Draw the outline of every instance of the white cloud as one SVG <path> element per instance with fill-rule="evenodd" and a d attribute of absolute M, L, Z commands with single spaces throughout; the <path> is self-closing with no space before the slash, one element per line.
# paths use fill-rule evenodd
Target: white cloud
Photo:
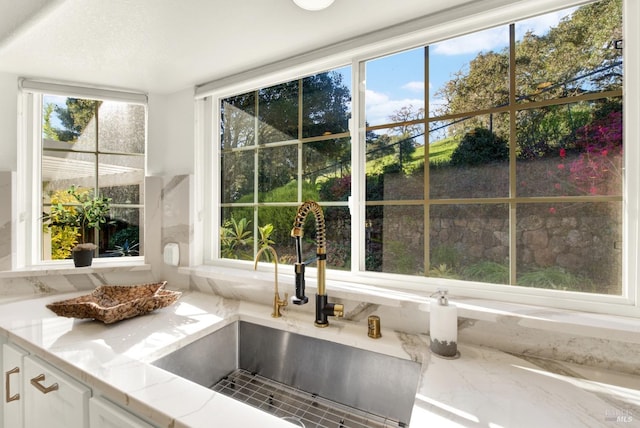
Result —
<path fill-rule="evenodd" d="M 453 55 L 470 54 L 482 51 L 500 50 L 508 45 L 508 27 L 506 25 L 466 35 L 439 43 L 432 45 L 436 54 L 447 55 Z M 516 37 L 520 38 L 525 32 L 530 31 L 539 36 L 546 34 L 550 28 L 557 26 L 562 19 L 571 15 L 578 8 L 571 8 L 543 15 L 516 23 Z"/>
<path fill-rule="evenodd" d="M 505 26 L 466 35 L 439 43 L 432 45 L 435 53 L 442 55 L 453 55 L 470 54 L 482 51 L 499 50 L 508 45 L 508 27 Z"/>
<path fill-rule="evenodd" d="M 562 19 L 571 15 L 577 8 L 578 7 L 559 11 L 536 17 L 520 22 L 516 24 L 516 37 L 519 38 L 525 33 L 529 31 L 533 32 L 536 35 L 541 36 L 547 33 L 550 28 L 557 26 Z"/>
<path fill-rule="evenodd" d="M 411 81 L 402 86 L 403 89 L 407 89 L 407 90 L 416 92 L 420 92 L 424 91 L 425 87 L 425 85 L 423 81 Z"/>
<path fill-rule="evenodd" d="M 365 90 L 366 116 L 366 120 L 369 125 L 374 125 L 391 122 L 388 118 L 403 107 L 411 105 L 416 109 L 424 107 L 424 101 L 421 99 L 406 98 L 402 99 L 391 99 L 388 95 L 370 90 Z"/>

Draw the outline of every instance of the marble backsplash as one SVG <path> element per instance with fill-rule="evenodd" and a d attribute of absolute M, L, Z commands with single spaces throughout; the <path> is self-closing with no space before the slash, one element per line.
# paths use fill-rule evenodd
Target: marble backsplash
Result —
<path fill-rule="evenodd" d="M 101 267 L 77 269 L 72 268 L 64 269 L 11 272 L 11 204 L 0 205 L 0 302 L 56 293 L 90 290 L 99 285 L 148 283 L 158 280 L 168 280 L 170 289 L 190 289 L 218 295 L 229 299 L 259 303 L 269 310 L 273 297 L 273 288 L 264 284 L 256 284 L 219 275 L 214 278 L 183 271 L 176 267 L 166 265 L 163 260 L 162 250 L 167 243 L 177 243 L 180 250 L 179 267 L 190 266 L 194 234 L 190 201 L 193 190 L 192 176 L 181 175 L 169 177 L 147 177 L 145 184 L 145 265 L 133 265 L 129 267 Z M 634 319 L 627 319 L 620 330 L 607 329 L 605 320 L 600 328 L 592 328 L 588 323 L 565 326 L 569 311 L 557 311 L 558 319 L 548 318 L 548 309 L 539 319 L 546 317 L 551 321 L 544 323 L 531 322 L 530 313 L 541 308 L 526 307 L 521 305 L 507 312 L 494 313 L 490 316 L 479 316 L 476 310 L 460 310 L 458 342 L 490 347 L 526 357 L 552 359 L 640 375 L 640 327 L 633 328 Z M 373 295 L 356 294 L 345 291 L 338 294 L 328 286 L 331 300 L 345 304 L 345 322 L 360 324 L 365 332 L 367 316 L 373 314 L 380 316 L 383 327 L 411 334 L 423 334 L 429 332 L 428 296 L 423 295 L 402 299 L 381 299 Z M 0 172 L 0 195 L 6 201 L 11 200 L 12 176 L 11 172 Z M 289 305 L 285 311 L 307 312 L 310 322 L 314 319 L 313 304 L 302 306 Z M 481 306 L 485 303 L 452 296 L 453 301 Z M 293 284 L 281 284 L 281 292 L 293 293 Z"/>
<path fill-rule="evenodd" d="M 517 355 L 567 362 L 626 373 L 640 375 L 640 323 L 636 319 L 592 314 L 583 314 L 571 311 L 546 309 L 523 305 L 500 304 L 502 308 L 495 311 L 495 302 L 451 296 L 449 301 L 458 305 L 458 342 L 489 347 Z M 373 295 L 357 297 L 350 293 L 337 290 L 328 285 L 327 290 L 331 301 L 345 305 L 344 321 L 361 324 L 364 333 L 367 329 L 367 316 L 379 315 L 383 327 L 407 334 L 429 334 L 429 299 L 427 295 L 414 294 L 408 298 L 392 299 L 382 299 Z M 208 277 L 195 273 L 189 276 L 190 289 L 222 296 L 226 298 L 263 304 L 270 312 L 273 299 L 273 289 L 259 284 L 238 281 L 223 274 Z M 315 318 L 313 304 L 298 306 L 289 304 L 283 311 L 306 312 L 311 324 Z M 280 293 L 293 293 L 294 285 L 280 281 Z M 308 290 L 307 294 L 311 296 L 313 292 Z"/>

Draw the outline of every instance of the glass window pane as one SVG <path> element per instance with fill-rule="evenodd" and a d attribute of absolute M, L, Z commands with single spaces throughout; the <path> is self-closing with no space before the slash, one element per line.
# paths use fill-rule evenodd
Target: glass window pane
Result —
<path fill-rule="evenodd" d="M 221 101 L 221 145 L 222 149 L 229 149 L 254 145 L 255 143 L 255 131 L 256 123 L 255 112 L 256 108 L 255 103 L 255 92 L 248 93 L 228 98 Z"/>
<path fill-rule="evenodd" d="M 144 210 L 141 208 L 134 208 L 112 207 L 110 212 L 112 224 L 100 230 L 100 257 L 119 257 L 143 255 L 142 240 L 142 226 L 144 223 Z"/>
<path fill-rule="evenodd" d="M 299 102 L 298 98 L 299 90 L 299 81 L 292 81 L 286 83 L 259 90 L 258 95 L 259 99 L 258 112 L 258 144 L 265 144 L 290 140 L 298 138 L 298 110 Z"/>
<path fill-rule="evenodd" d="M 87 188 L 94 188 L 96 181 L 95 177 L 96 169 L 95 171 L 96 156 L 92 154 L 43 150 L 42 157 L 42 195 L 46 204 L 53 192 L 60 191 L 65 191 L 72 185 Z"/>
<path fill-rule="evenodd" d="M 351 94 L 350 89 L 351 78 L 350 67 L 315 75 L 303 79 L 303 137 L 312 137 L 347 132 L 350 113 Z"/>
<path fill-rule="evenodd" d="M 429 82 L 431 87 L 429 100 L 430 116 L 435 117 L 448 114 L 455 114 L 508 105 L 509 91 L 509 50 L 509 33 L 508 26 L 501 26 L 448 40 L 429 46 Z"/>
<path fill-rule="evenodd" d="M 351 218 L 348 207 L 338 207 L 322 205 L 325 222 L 327 263 L 326 268 L 344 270 L 350 270 L 351 262 Z M 293 264 L 297 258 L 295 244 L 295 239 L 290 236 L 291 231 L 298 207 L 260 207 L 260 217 L 271 218 L 274 225 L 273 239 L 281 262 Z M 316 257 L 316 236 L 315 219 L 312 213 L 306 218 L 303 230 L 305 235 L 302 244 L 302 253 L 303 261 L 311 260 Z M 316 267 L 315 263 L 311 263 L 310 267 Z"/>
<path fill-rule="evenodd" d="M 68 150 L 83 150 L 94 151 L 96 144 L 96 124 L 95 115 L 102 102 L 98 101 L 59 96 L 43 95 L 43 148 L 62 148 Z"/>
<path fill-rule="evenodd" d="M 419 114 L 424 118 L 425 103 L 424 98 L 425 87 L 424 66 L 424 48 L 417 48 L 366 62 L 365 120 L 368 126 L 373 126 L 402 121 Z"/>
<path fill-rule="evenodd" d="M 254 227 L 253 214 L 253 208 L 249 207 L 228 208 L 224 207 L 222 211 L 220 238 L 220 257 L 225 258 L 247 260 L 253 260 Z"/>
<path fill-rule="evenodd" d="M 59 189 L 50 188 L 46 194 L 43 193 L 44 202 L 42 206 L 43 222 L 46 226 L 43 230 L 42 241 L 42 260 L 54 260 L 70 258 L 72 249 L 79 243 L 97 243 L 99 248 L 103 247 L 102 243 L 97 240 L 99 236 L 96 230 L 88 227 L 83 217 L 78 215 L 81 211 L 80 204 L 87 200 L 91 200 L 94 194 L 94 188 L 70 185 Z M 107 229 L 110 225 L 104 224 L 101 229 Z M 107 224 L 111 215 L 107 214 Z"/>
<path fill-rule="evenodd" d="M 297 172 L 298 168 L 297 155 L 297 145 L 290 145 L 274 147 L 261 148 L 258 154 L 258 180 L 259 202 L 294 202 L 298 200 L 297 185 Z"/>
<path fill-rule="evenodd" d="M 271 245 L 276 249 L 281 263 L 294 264 L 296 255 L 295 248 L 295 239 L 291 237 L 291 231 L 297 211 L 297 206 L 259 206 L 258 211 L 259 227 L 267 227 L 264 231 L 271 231 L 267 238 L 272 241 Z"/>
<path fill-rule="evenodd" d="M 114 155 L 99 155 L 99 162 L 98 169 L 99 175 L 98 179 L 102 196 L 111 197 L 113 204 L 139 204 L 141 200 L 140 195 L 140 190 L 143 185 L 144 179 L 144 157 L 140 156 Z"/>
<path fill-rule="evenodd" d="M 366 271 L 373 271 L 417 275 L 424 274 L 424 206 L 392 206 L 369 206 L 366 209 L 365 237 Z"/>
<path fill-rule="evenodd" d="M 99 121 L 98 134 L 99 150 L 104 151 L 128 153 L 145 153 L 145 124 L 146 120 L 145 107 L 141 105 L 128 104 L 119 102 L 101 102 L 98 113 Z"/>
<path fill-rule="evenodd" d="M 235 152 L 226 152 L 221 155 L 221 173 L 222 203 L 241 202 L 253 202 L 255 164 L 254 159 L 256 154 L 252 151 L 239 151 Z"/>
<path fill-rule="evenodd" d="M 492 115 L 476 116 L 462 120 L 453 121 L 446 131 L 448 136 L 429 145 L 430 174 L 429 181 L 429 193 L 431 199 L 508 197 L 509 193 L 509 175 L 508 114 L 494 114 Z"/>
<path fill-rule="evenodd" d="M 587 203 L 572 203 L 520 204 L 517 208 L 518 285 L 522 286 L 594 293 L 622 295 L 622 204 L 617 202 Z"/>
<path fill-rule="evenodd" d="M 434 205 L 430 207 L 430 267 L 429 276 L 452 278 L 481 282 L 509 284 L 509 211 L 507 204 L 470 204 L 468 205 Z"/>
<path fill-rule="evenodd" d="M 516 67 L 517 99 L 521 102 L 529 102 L 573 96 L 622 88 L 623 69 L 622 64 L 622 49 L 616 49 L 615 40 L 622 40 L 622 1 L 603 1 L 593 3 L 577 8 L 571 8 L 516 23 Z"/>
<path fill-rule="evenodd" d="M 327 267 L 332 269 L 347 270 L 351 270 L 351 215 L 348 207 L 334 207 L 328 206 L 323 208 L 326 226 L 327 240 Z"/>
<path fill-rule="evenodd" d="M 407 126 L 403 125 L 390 129 L 371 131 L 367 133 L 366 148 L 367 200 L 373 201 L 380 200 L 399 200 L 424 199 L 424 161 L 425 157 L 424 134 L 424 126 L 420 124 Z"/>
<path fill-rule="evenodd" d="M 305 143 L 303 147 L 303 180 L 312 187 L 311 195 L 303 196 L 303 200 L 310 199 L 328 201 L 346 201 L 351 193 L 350 189 L 351 177 L 351 156 L 350 137 L 341 139 L 334 139 Z"/>
<path fill-rule="evenodd" d="M 101 196 L 111 198 L 112 200 L 112 204 L 135 205 L 139 205 L 143 199 L 143 184 L 142 182 L 138 184 L 134 184 L 118 186 L 101 187 L 100 192 Z"/>
<path fill-rule="evenodd" d="M 622 108 L 620 99 L 609 99 L 596 102 L 570 104 L 522 111 L 518 113 L 518 139 L 517 192 L 519 196 L 583 196 L 622 195 L 623 139 Z"/>

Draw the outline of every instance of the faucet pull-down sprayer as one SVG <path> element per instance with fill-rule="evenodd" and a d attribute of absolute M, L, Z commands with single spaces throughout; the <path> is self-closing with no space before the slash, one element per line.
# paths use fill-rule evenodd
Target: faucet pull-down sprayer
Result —
<path fill-rule="evenodd" d="M 326 246 L 325 225 L 324 216 L 321 208 L 315 201 L 306 201 L 299 207 L 291 234 L 296 240 L 296 247 L 297 261 L 294 266 L 295 270 L 296 293 L 296 297 L 292 299 L 293 303 L 300 305 L 308 303 L 308 299 L 305 295 L 305 280 L 304 276 L 305 268 L 305 263 L 302 259 L 302 247 L 301 239 L 303 235 L 303 229 L 304 223 L 309 212 L 313 212 L 315 217 L 316 235 L 316 247 L 317 275 L 316 314 L 315 325 L 318 327 L 324 327 L 328 326 L 328 316 L 342 317 L 344 312 L 344 308 L 342 304 L 329 303 L 326 291 L 326 281 L 325 277 L 326 265 Z"/>

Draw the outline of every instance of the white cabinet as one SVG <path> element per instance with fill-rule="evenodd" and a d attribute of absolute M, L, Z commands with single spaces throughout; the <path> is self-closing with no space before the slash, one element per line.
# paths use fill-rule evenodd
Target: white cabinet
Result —
<path fill-rule="evenodd" d="M 2 381 L 3 401 L 3 415 L 4 427 L 23 427 L 23 404 L 24 400 L 23 387 L 23 357 L 28 354 L 14 345 L 4 344 L 2 347 L 2 369 L 3 377 Z"/>
<path fill-rule="evenodd" d="M 153 427 L 132 414 L 124 410 L 112 403 L 100 397 L 93 397 L 90 401 L 90 428 L 151 428 Z"/>
<path fill-rule="evenodd" d="M 4 337 L 0 336 L 0 367 L 2 367 L 2 378 L 0 382 L 2 397 L 0 405 L 0 428 L 154 428 L 149 423 L 102 397 L 91 397 L 92 393 L 90 388 L 39 358 L 18 347 L 12 343 L 8 343 Z"/>
<path fill-rule="evenodd" d="M 41 360 L 32 356 L 27 356 L 23 358 L 24 428 L 86 428 L 89 423 L 89 399 L 91 395 L 90 389 Z"/>

